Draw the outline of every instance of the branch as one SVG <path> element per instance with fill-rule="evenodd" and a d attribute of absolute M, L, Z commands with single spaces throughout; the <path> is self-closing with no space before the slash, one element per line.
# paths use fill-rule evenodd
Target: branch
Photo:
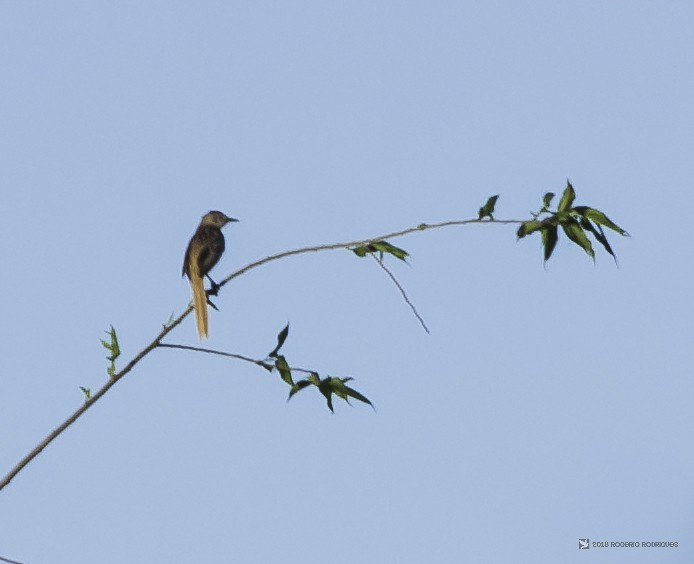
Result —
<path fill-rule="evenodd" d="M 89 398 L 64 421 L 52 431 L 9 471 L 0 482 L 0 490 L 6 487 L 17 474 L 100 399 L 119 381 L 127 374 L 148 354 L 158 347 L 181 348 L 197 349 L 193 347 L 166 345 L 161 343 L 162 339 L 181 323 L 193 310 L 192 305 L 188 305 L 184 312 L 163 328 L 161 332 L 120 371 L 112 375 L 108 381 L 95 393 Z M 220 288 L 232 280 L 251 270 L 273 261 L 287 257 L 306 253 L 339 249 L 368 244 L 373 241 L 397 238 L 408 234 L 427 230 L 475 223 L 488 224 L 522 224 L 522 220 L 492 220 L 470 219 L 466 220 L 454 220 L 431 224 L 424 224 L 373 237 L 351 241 L 305 247 L 278 253 L 253 262 L 230 274 L 219 283 Z M 255 360 L 239 355 L 208 350 L 207 352 L 229 356 L 258 364 Z"/>
<path fill-rule="evenodd" d="M 522 220 L 495 220 L 491 221 L 476 219 L 470 219 L 466 220 L 454 220 L 431 224 L 422 223 L 415 227 L 408 228 L 390 233 L 369 238 L 345 242 L 319 245 L 301 248 L 293 250 L 281 252 L 264 258 L 251 263 L 236 271 L 224 278 L 219 284 L 220 287 L 251 270 L 272 261 L 295 255 L 319 251 L 340 249 L 368 244 L 373 241 L 377 241 L 396 238 L 412 233 L 452 226 L 472 224 L 472 223 L 489 224 L 523 224 Z"/>
<path fill-rule="evenodd" d="M 168 348 L 193 351 L 198 352 L 217 355 L 240 360 L 260 366 L 268 370 L 274 369 L 274 365 L 268 364 L 263 360 L 256 359 L 236 353 L 231 353 L 207 348 L 176 344 L 159 343 L 157 346 L 161 348 Z M 317 371 L 293 366 L 288 368 L 292 371 L 300 372 L 308 374 L 316 373 Z"/>
<path fill-rule="evenodd" d="M 107 391 L 129 372 L 136 364 L 156 347 L 164 337 L 183 321 L 186 316 L 193 310 L 191 305 L 177 318 L 168 325 L 164 327 L 154 340 L 139 353 L 120 371 L 115 374 L 94 394 L 88 399 L 63 422 L 50 433 L 9 472 L 0 482 L 0 490 L 7 486 L 14 477 L 46 447 L 71 425 L 101 398 L 105 395 Z"/>

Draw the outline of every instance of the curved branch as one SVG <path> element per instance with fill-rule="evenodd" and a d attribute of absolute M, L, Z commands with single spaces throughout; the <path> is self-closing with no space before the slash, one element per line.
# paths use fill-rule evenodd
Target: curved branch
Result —
<path fill-rule="evenodd" d="M 524 222 L 520 220 L 490 220 L 471 219 L 467 220 L 454 220 L 430 224 L 423 223 L 416 226 L 373 237 L 346 242 L 327 244 L 312 246 L 281 252 L 250 263 L 229 275 L 219 283 L 220 288 L 233 279 L 238 277 L 253 269 L 272 261 L 295 255 L 326 250 L 332 250 L 357 246 L 365 245 L 371 242 L 397 238 L 411 233 L 457 225 L 465 225 L 473 223 L 488 224 L 520 224 Z"/>
<path fill-rule="evenodd" d="M 208 348 L 177 344 L 159 343 L 157 346 L 161 348 L 170 348 L 204 353 L 217 355 L 240 360 L 263 367 L 263 368 L 271 370 L 275 368 L 273 364 L 267 364 L 264 360 L 254 359 L 250 357 L 236 353 L 231 353 Z M 309 374 L 316 373 L 317 371 L 299 367 L 291 366 L 289 370 Z"/>
<path fill-rule="evenodd" d="M 160 333 L 121 370 L 115 374 L 94 394 L 88 399 L 64 421 L 52 431 L 10 470 L 0 481 L 0 490 L 6 487 L 12 479 L 49 445 L 100 399 L 104 396 L 106 392 L 127 374 L 148 354 L 158 347 L 174 347 L 170 345 L 164 345 L 160 341 L 175 328 L 190 314 L 193 309 L 192 305 L 188 305 L 185 311 L 170 323 L 165 326 Z M 331 250 L 367 244 L 370 242 L 396 238 L 415 232 L 458 225 L 464 225 L 473 223 L 496 224 L 521 224 L 522 220 L 488 220 L 470 219 L 448 221 L 432 224 L 424 224 L 369 238 L 352 241 L 304 247 L 275 254 L 253 262 L 232 273 L 219 283 L 220 288 L 233 279 L 238 277 L 253 269 L 270 262 L 291 256 L 312 252 Z M 208 351 L 217 354 L 223 354 L 256 363 L 253 359 L 229 353 L 221 353 L 217 351 Z M 175 348 L 187 348 L 182 345 Z"/>

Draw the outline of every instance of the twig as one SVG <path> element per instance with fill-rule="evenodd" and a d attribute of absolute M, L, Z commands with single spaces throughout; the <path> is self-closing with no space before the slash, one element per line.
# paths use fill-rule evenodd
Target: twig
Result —
<path fill-rule="evenodd" d="M 262 367 L 268 369 L 274 368 L 274 365 L 270 364 L 263 360 L 255 359 L 236 353 L 230 353 L 213 349 L 177 344 L 159 343 L 157 346 L 161 348 L 170 348 L 212 354 L 236 359 L 251 363 Z M 297 367 L 289 367 L 291 371 L 304 373 L 308 374 L 315 373 L 318 371 Z"/>
<path fill-rule="evenodd" d="M 223 356 L 237 359 L 265 367 L 272 367 L 269 365 L 260 360 L 255 359 L 236 353 L 230 353 L 207 348 L 184 345 L 176 344 L 158 343 L 157 346 L 161 348 L 170 348 L 194 351 Z"/>
<path fill-rule="evenodd" d="M 426 324 L 423 319 L 417 311 L 415 307 L 408 297 L 404 289 L 393 274 L 385 265 L 382 258 L 377 257 L 372 252 L 372 256 L 377 263 L 387 274 L 402 294 L 403 298 L 414 314 L 422 326 L 425 331 L 429 334 L 431 334 Z"/>

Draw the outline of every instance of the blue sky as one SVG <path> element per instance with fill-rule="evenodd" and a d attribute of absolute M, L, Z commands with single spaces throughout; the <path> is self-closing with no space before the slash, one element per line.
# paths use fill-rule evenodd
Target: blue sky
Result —
<path fill-rule="evenodd" d="M 103 330 L 115 325 L 122 343 L 121 367 L 153 338 L 167 319 L 187 307 L 191 290 L 179 273 L 185 247 L 203 212 L 217 208 L 242 220 L 226 228 L 227 252 L 215 271 L 218 278 L 271 253 L 309 245 L 365 238 L 426 222 L 472 218 L 488 196 L 498 192 L 497 219 L 527 219 L 546 191 L 560 192 L 570 177 L 581 203 L 603 209 L 633 237 L 611 236 L 620 267 L 601 251 L 595 263 L 563 239 L 545 268 L 537 238 L 516 241 L 514 225 L 471 225 L 416 233 L 391 242 L 410 251 L 410 265 L 388 261 L 432 331 L 427 336 L 377 264 L 342 250 L 292 257 L 257 269 L 225 286 L 210 317 L 209 347 L 261 358 L 274 347 L 276 334 L 289 320 L 292 330 L 283 350 L 292 364 L 348 377 L 377 407 L 337 403 L 334 416 L 312 389 L 285 403 L 287 388 L 275 374 L 227 359 L 171 349 L 155 351 L 0 492 L 0 555 L 30 564 L 97 562 L 691 562 L 694 485 L 691 337 L 692 278 L 689 224 L 694 87 L 691 3 L 685 2 L 68 2 L 1 2 L 0 7 L 0 178 L 4 275 L 0 280 L 0 473 L 4 473 L 83 401 L 80 385 L 96 389 L 107 379 Z M 599 541 L 678 541 L 678 548 L 578 548 L 579 537 Z M 166 341 L 198 345 L 191 316 Z"/>

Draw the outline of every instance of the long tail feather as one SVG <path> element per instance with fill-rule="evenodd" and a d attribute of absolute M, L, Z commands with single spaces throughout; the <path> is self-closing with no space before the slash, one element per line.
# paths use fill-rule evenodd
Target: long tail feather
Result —
<path fill-rule="evenodd" d="M 197 272 L 191 272 L 190 281 L 193 293 L 193 297 L 197 328 L 201 339 L 207 338 L 208 332 L 208 322 L 207 299 L 204 286 L 204 278 Z"/>

